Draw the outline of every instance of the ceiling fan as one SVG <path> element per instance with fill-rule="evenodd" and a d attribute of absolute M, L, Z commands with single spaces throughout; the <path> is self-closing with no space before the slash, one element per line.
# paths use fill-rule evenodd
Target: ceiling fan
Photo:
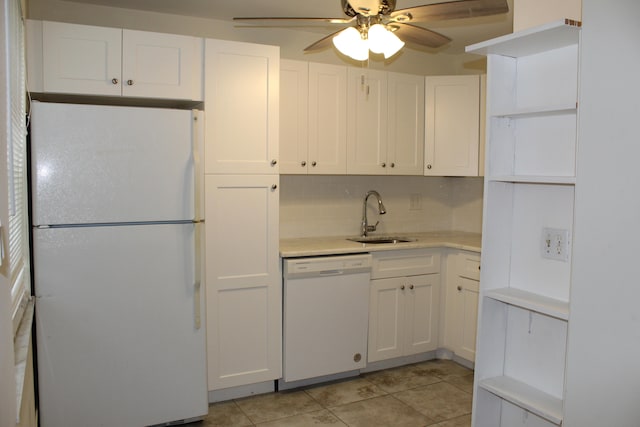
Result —
<path fill-rule="evenodd" d="M 347 17 L 341 18 L 268 17 L 242 17 L 232 18 L 236 21 L 265 26 L 279 26 L 287 24 L 333 24 L 347 26 L 317 41 L 304 49 L 307 52 L 317 51 L 328 47 L 333 43 L 339 51 L 357 60 L 366 60 L 370 50 L 375 53 L 383 53 L 386 59 L 393 55 L 403 47 L 405 42 L 433 48 L 437 48 L 451 41 L 447 36 L 419 26 L 411 24 L 415 22 L 428 22 L 484 16 L 506 13 L 509 9 L 506 0 L 459 0 L 430 4 L 395 10 L 396 0 L 341 0 L 342 9 Z"/>

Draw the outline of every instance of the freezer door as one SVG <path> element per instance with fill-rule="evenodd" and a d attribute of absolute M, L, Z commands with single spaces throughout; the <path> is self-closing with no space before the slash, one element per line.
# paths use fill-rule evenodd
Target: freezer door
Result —
<path fill-rule="evenodd" d="M 206 380 L 205 330 L 198 327 L 197 316 L 204 315 L 203 298 L 199 298 L 194 283 L 194 231 L 197 226 L 184 224 L 78 228 L 34 230 L 34 275 L 36 290 L 36 316 L 41 427 L 96 426 L 140 427 L 202 416 L 208 412 Z"/>
<path fill-rule="evenodd" d="M 151 108 L 44 103 L 35 101 L 32 105 L 31 146 L 33 200 L 33 225 L 98 223 L 177 220 L 194 218 L 193 120 L 191 111 Z"/>

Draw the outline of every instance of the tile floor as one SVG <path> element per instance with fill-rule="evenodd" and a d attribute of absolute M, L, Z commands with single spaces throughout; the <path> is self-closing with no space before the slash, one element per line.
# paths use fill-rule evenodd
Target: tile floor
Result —
<path fill-rule="evenodd" d="M 203 422 L 195 423 L 194 427 L 228 426 L 233 427 L 255 426 L 274 427 L 304 426 L 401 427 L 467 427 L 471 425 L 471 411 L 473 380 L 473 371 L 449 360 L 432 360 L 402 367 L 364 374 L 352 379 L 286 391 L 255 396 L 210 405 L 209 414 Z"/>

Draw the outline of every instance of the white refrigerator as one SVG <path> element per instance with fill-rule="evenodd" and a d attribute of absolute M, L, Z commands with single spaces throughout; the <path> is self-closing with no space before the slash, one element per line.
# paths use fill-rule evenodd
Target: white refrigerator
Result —
<path fill-rule="evenodd" d="M 33 101 L 31 121 L 31 158 L 33 249 L 40 426 L 45 427 L 103 426 L 135 427 L 194 420 L 208 413 L 203 296 L 200 298 L 200 233 L 199 180 L 196 173 L 199 150 L 198 113 L 194 111 L 151 108 L 44 103 Z"/>

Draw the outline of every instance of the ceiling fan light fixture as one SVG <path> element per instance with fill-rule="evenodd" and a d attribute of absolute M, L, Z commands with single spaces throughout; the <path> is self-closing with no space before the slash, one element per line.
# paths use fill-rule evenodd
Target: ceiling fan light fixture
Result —
<path fill-rule="evenodd" d="M 388 30 L 384 25 L 379 24 L 375 24 L 370 27 L 368 34 L 369 44 L 369 48 L 373 53 L 384 54 L 385 59 L 387 59 L 394 55 L 406 44 L 398 38 L 393 32 Z"/>
<path fill-rule="evenodd" d="M 361 34 L 360 31 L 353 27 L 349 27 L 337 34 L 333 39 L 334 46 L 343 54 L 350 57 L 355 60 L 362 61 L 367 60 L 369 55 L 369 44 L 368 40 L 364 39 Z"/>

